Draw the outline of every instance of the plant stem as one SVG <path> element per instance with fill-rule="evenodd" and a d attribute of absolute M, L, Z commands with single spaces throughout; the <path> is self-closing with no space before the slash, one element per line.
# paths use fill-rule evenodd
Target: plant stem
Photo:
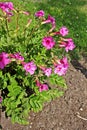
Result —
<path fill-rule="evenodd" d="M 9 36 L 9 32 L 8 23 L 8 21 L 6 17 L 5 23 L 8 36 Z"/>
<path fill-rule="evenodd" d="M 19 18 L 19 14 L 17 12 L 17 20 L 16 27 L 16 31 L 18 28 L 18 24 Z"/>

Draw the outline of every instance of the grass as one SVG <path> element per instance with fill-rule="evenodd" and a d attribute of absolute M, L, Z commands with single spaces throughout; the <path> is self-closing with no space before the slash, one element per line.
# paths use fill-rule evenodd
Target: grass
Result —
<path fill-rule="evenodd" d="M 44 1 L 40 0 L 15 0 L 15 3 L 14 0 L 11 0 L 15 5 L 21 8 L 24 7 L 25 10 L 35 13 L 37 11 L 41 9 L 45 11 L 47 16 L 47 14 L 50 14 L 54 17 L 56 18 L 56 25 L 58 29 L 62 26 L 64 25 L 65 26 L 69 29 L 70 33 L 69 32 L 69 37 L 72 37 L 76 45 L 76 48 L 74 52 L 75 52 L 73 56 L 75 57 L 79 56 L 79 54 L 87 53 L 87 1 L 85 0 L 42 0 Z M 6 1 L 8 0 L 3 0 Z"/>

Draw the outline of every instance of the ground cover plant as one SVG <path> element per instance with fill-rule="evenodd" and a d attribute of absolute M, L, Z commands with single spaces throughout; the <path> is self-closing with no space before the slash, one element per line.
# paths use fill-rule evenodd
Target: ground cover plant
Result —
<path fill-rule="evenodd" d="M 65 81 L 62 76 L 66 74 L 69 65 L 68 62 L 68 55 L 67 53 L 71 51 L 75 48 L 75 45 L 72 39 L 73 38 L 68 37 L 68 33 L 69 31 L 66 26 L 62 26 L 59 28 L 56 27 L 56 23 L 55 18 L 51 15 L 45 15 L 45 12 L 41 9 L 31 14 L 31 12 L 15 7 L 13 3 L 11 2 L 0 2 L 0 16 L 1 24 L 0 26 L 1 30 L 0 39 L 1 37 L 0 46 L 0 87 L 2 96 L 0 100 L 2 103 L 2 105 L 5 109 L 7 116 L 11 116 L 12 122 L 16 122 L 22 124 L 27 124 L 26 118 L 27 118 L 29 112 L 32 111 L 37 112 L 41 110 L 44 103 L 62 95 L 63 91 L 58 88 L 50 88 L 52 87 L 47 84 L 48 79 L 50 83 L 54 85 L 57 84 L 58 86 L 66 88 L 66 86 Z"/>

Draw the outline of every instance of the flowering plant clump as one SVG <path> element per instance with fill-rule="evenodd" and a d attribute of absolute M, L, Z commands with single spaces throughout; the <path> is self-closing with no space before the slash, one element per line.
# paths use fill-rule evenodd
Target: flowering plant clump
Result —
<path fill-rule="evenodd" d="M 30 12 L 22 10 L 16 9 L 13 4 L 12 2 L 0 2 L 0 23 L 1 21 L 0 28 L 0 82 L 0 91 L 1 89 L 0 103 L 2 104 L 2 108 L 4 107 L 7 116 L 10 116 L 13 123 L 16 122 L 22 124 L 26 124 L 28 123 L 27 118 L 30 111 L 32 111 L 36 112 L 41 111 L 43 106 L 45 102 L 50 101 L 55 98 L 61 96 L 63 93 L 63 89 L 58 88 L 62 87 L 66 88 L 66 84 L 64 78 L 63 80 L 63 75 L 65 75 L 68 69 L 69 65 L 68 60 L 68 56 L 67 52 L 68 52 L 74 49 L 75 47 L 74 43 L 72 39 L 67 37 L 69 30 L 64 26 L 58 29 L 56 29 L 56 22 L 55 18 L 50 15 L 46 18 L 45 13 L 43 10 L 37 11 L 34 15 L 30 14 Z"/>

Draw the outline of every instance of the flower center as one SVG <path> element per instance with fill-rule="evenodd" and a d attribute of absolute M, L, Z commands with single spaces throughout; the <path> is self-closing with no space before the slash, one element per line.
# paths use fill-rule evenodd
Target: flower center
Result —
<path fill-rule="evenodd" d="M 47 39 L 46 44 L 49 45 L 50 43 L 49 39 L 48 41 Z"/>
<path fill-rule="evenodd" d="M 2 61 L 2 57 L 0 57 L 0 61 Z"/>

